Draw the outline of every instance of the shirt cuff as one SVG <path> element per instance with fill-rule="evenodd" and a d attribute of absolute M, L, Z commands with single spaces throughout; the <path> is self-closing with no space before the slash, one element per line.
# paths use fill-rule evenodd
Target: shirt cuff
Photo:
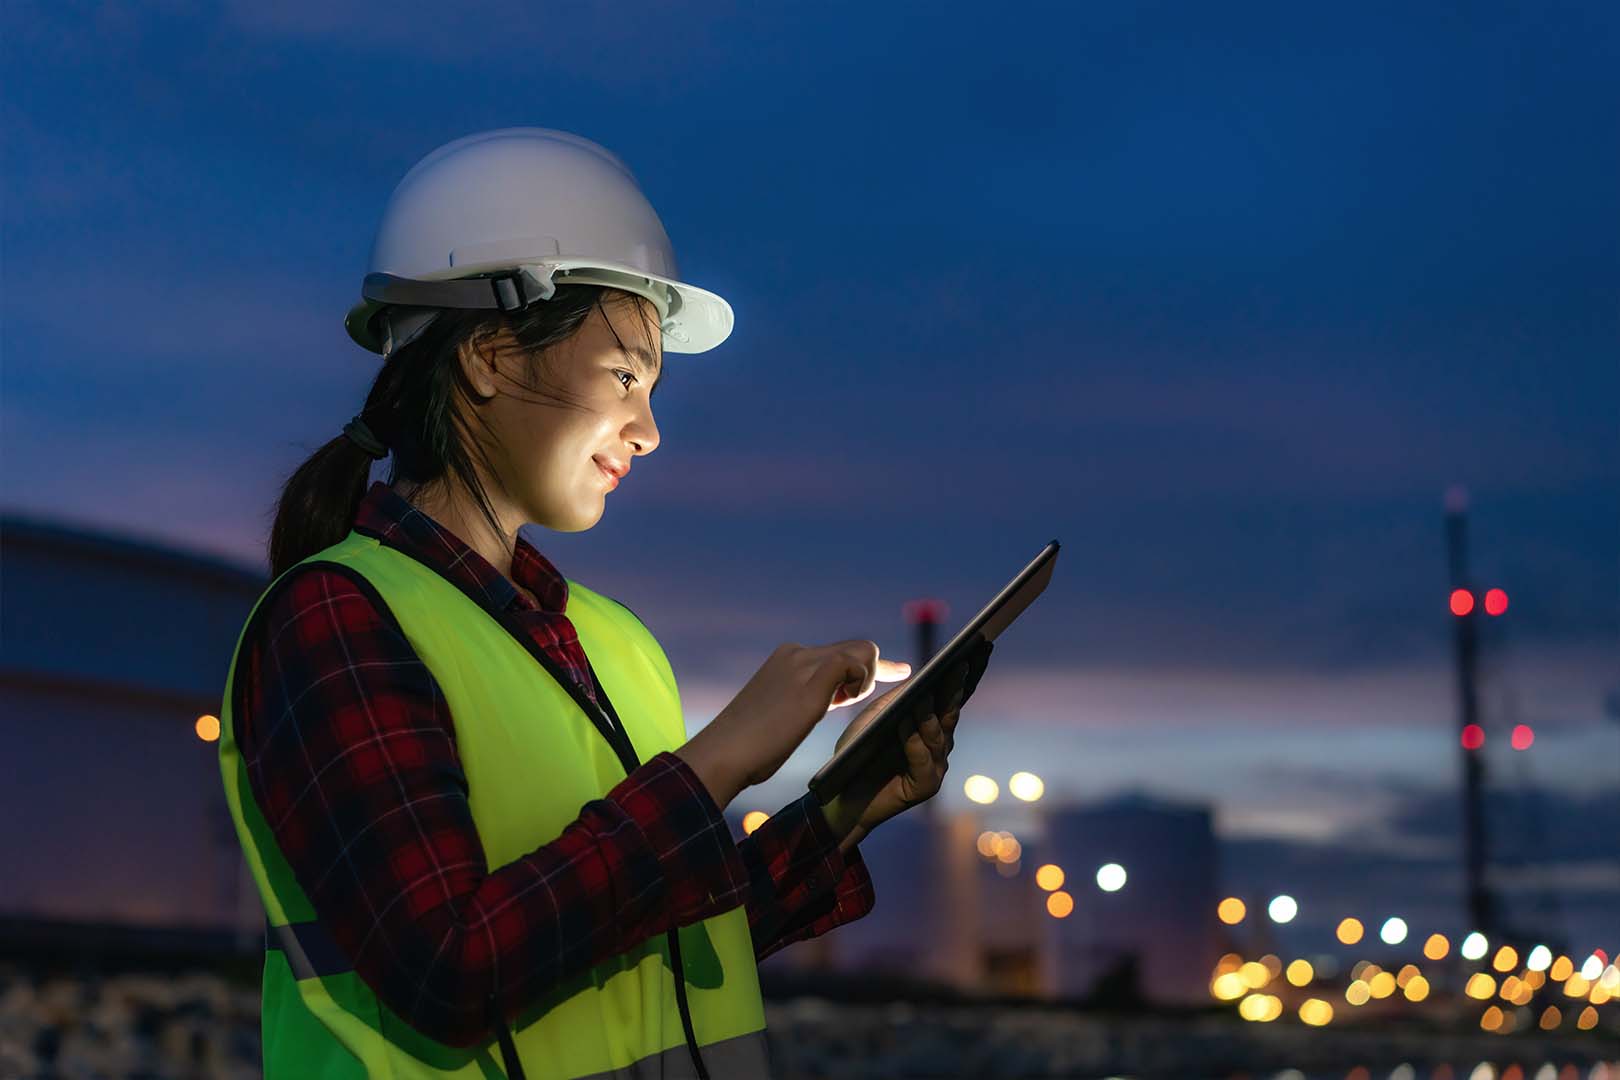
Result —
<path fill-rule="evenodd" d="M 779 810 L 738 845 L 754 885 L 750 893 L 749 915 L 757 959 L 762 959 L 790 943 L 813 937 L 868 913 L 875 899 L 869 872 L 856 847 L 844 855 L 815 795 L 809 793 Z"/>

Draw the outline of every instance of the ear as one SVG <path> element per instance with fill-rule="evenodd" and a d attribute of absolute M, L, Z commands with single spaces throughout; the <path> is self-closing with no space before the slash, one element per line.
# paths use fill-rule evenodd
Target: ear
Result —
<path fill-rule="evenodd" d="M 458 349 L 458 359 L 465 377 L 481 400 L 488 400 L 496 395 L 496 385 L 494 379 L 496 372 L 495 353 L 491 341 L 486 337 L 462 341 Z"/>

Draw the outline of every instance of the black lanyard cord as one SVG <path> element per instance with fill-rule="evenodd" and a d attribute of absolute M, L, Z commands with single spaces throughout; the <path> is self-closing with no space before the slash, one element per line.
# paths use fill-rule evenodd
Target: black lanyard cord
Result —
<path fill-rule="evenodd" d="M 565 678 L 529 635 L 514 621 L 502 620 L 503 625 L 565 689 L 585 713 L 614 751 L 627 775 L 639 767 L 641 763 L 625 728 L 593 668 L 587 665 L 596 694 L 596 701 L 591 701 L 573 680 Z M 699 1049 L 687 999 L 683 965 L 680 952 L 677 928 L 671 928 L 667 933 L 674 987 L 685 1040 L 699 1080 L 709 1080 L 709 1075 Z M 488 1001 L 498 1028 L 501 1050 L 508 1077 L 512 1080 L 526 1080 L 509 1029 L 492 992 Z"/>

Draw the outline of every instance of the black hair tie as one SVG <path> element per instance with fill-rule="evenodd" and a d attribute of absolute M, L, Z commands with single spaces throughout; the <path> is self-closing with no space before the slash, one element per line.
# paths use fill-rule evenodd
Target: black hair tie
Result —
<path fill-rule="evenodd" d="M 380 459 L 387 456 L 388 450 L 365 423 L 360 416 L 356 415 L 343 427 L 343 434 L 369 454 L 373 459 Z"/>

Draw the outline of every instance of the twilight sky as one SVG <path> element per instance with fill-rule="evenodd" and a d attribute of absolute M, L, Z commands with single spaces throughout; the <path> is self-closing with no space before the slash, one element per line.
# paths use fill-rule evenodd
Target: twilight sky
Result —
<path fill-rule="evenodd" d="M 929 5 L 356 4 L 5 4 L 0 63 L 5 75 L 0 506 L 262 563 L 270 510 L 283 478 L 357 410 L 378 363 L 343 334 L 386 195 L 416 159 L 460 134 L 513 124 L 560 127 L 602 142 L 629 163 L 667 226 L 686 278 L 731 300 L 738 329 L 711 354 L 674 355 L 657 404 L 661 441 L 586 534 L 527 533 L 565 573 L 629 603 L 670 652 L 693 727 L 721 708 L 779 642 L 872 637 L 888 655 L 913 658 L 901 603 L 928 594 L 950 603 L 952 629 L 1050 538 L 1064 543 L 1052 588 L 1006 637 L 965 719 L 946 799 L 961 806 L 960 776 L 1035 768 L 1056 797 L 1088 798 L 1130 788 L 1214 803 L 1224 833 L 1296 841 L 1413 836 L 1412 806 L 1447 799 L 1458 774 L 1440 499 L 1449 483 L 1469 485 L 1477 580 L 1509 590 L 1511 611 L 1485 628 L 1483 692 L 1497 777 L 1620 802 L 1620 728 L 1603 703 L 1620 692 L 1620 308 L 1620 9 L 1607 2 L 1417 10 L 1411 5 Z M 837 712 L 754 801 L 768 810 L 799 793 L 844 721 Z M 1502 747 L 1516 721 L 1537 726 L 1529 756 Z"/>

